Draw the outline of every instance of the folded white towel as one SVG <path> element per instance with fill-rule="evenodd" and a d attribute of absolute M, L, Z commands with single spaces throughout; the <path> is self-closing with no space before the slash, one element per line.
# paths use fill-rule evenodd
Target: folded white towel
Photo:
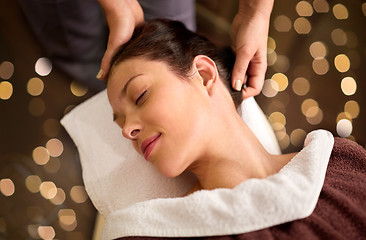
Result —
<path fill-rule="evenodd" d="M 102 239 L 113 239 L 126 236 L 186 237 L 199 236 L 229 235 L 249 232 L 307 217 L 313 212 L 323 185 L 326 171 L 334 140 L 331 132 L 319 130 L 308 133 L 305 143 L 305 147 L 278 173 L 263 179 L 252 179 L 245 181 L 233 189 L 217 189 L 209 191 L 203 190 L 196 192 L 186 197 L 163 199 L 156 199 L 138 203 L 112 213 L 107 216 L 102 235 Z"/>
<path fill-rule="evenodd" d="M 61 122 L 68 132 L 74 141 L 78 149 L 82 166 L 84 184 L 88 195 L 99 212 L 104 216 L 135 203 L 156 198 L 163 198 L 183 196 L 193 185 L 195 181 L 193 175 L 187 173 L 173 179 L 169 179 L 157 172 L 153 166 L 136 153 L 130 142 L 122 137 L 121 130 L 112 120 L 112 111 L 108 101 L 106 92 L 105 90 L 76 107 L 61 120 Z M 249 98 L 242 103 L 241 109 L 244 120 L 253 131 L 266 149 L 273 154 L 280 154 L 281 152 L 274 134 L 265 116 L 253 98 Z"/>

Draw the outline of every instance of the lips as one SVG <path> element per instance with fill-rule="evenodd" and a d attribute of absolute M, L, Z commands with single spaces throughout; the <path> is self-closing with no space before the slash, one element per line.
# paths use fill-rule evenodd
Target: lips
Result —
<path fill-rule="evenodd" d="M 162 134 L 157 134 L 149 138 L 142 142 L 140 149 L 143 154 L 145 159 L 148 160 L 148 158 L 158 140 L 161 135 Z"/>

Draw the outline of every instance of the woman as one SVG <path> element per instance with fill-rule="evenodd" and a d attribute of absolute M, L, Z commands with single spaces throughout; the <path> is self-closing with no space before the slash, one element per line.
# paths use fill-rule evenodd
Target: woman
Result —
<path fill-rule="evenodd" d="M 237 110 L 241 98 L 230 87 L 230 70 L 232 66 L 226 58 L 207 40 L 185 29 L 183 25 L 177 22 L 161 20 L 155 20 L 136 29 L 130 41 L 124 45 L 116 55 L 108 80 L 108 97 L 114 113 L 114 120 L 122 129 L 123 136 L 131 140 L 136 151 L 155 166 L 158 171 L 169 177 L 176 177 L 187 169 L 197 176 L 198 183 L 189 193 L 202 189 L 208 190 L 219 189 L 232 189 L 251 179 L 265 179 L 278 173 L 289 163 L 296 153 L 275 156 L 268 153 L 238 115 Z M 365 158 L 361 161 L 363 181 L 365 181 Z M 366 226 L 366 215 L 361 215 L 361 226 Z M 312 231 L 313 235 L 326 236 L 320 231 Z M 354 231 L 357 237 L 365 230 Z M 268 232 L 255 236 L 264 238 Z M 267 226 L 278 225 L 282 221 L 267 225 Z M 365 194 L 361 192 L 361 198 L 366 198 Z M 239 233 L 236 230 L 228 233 Z"/>

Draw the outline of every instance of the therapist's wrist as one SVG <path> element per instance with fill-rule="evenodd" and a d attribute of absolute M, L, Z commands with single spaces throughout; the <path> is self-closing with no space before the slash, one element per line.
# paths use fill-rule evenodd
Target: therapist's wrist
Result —
<path fill-rule="evenodd" d="M 249 17 L 253 17 L 257 15 L 261 15 L 264 17 L 270 17 L 273 8 L 274 2 L 274 0 L 239 0 L 238 14 L 245 15 L 243 16 Z"/>

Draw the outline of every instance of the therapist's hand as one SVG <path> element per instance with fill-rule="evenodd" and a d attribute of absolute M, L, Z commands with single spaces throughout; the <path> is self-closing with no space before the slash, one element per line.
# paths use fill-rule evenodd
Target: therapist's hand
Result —
<path fill-rule="evenodd" d="M 232 48 L 236 54 L 236 59 L 232 74 L 232 84 L 233 88 L 239 91 L 242 91 L 242 98 L 245 99 L 259 94 L 263 86 L 267 64 L 267 43 L 269 27 L 270 16 L 273 6 L 273 0 L 239 0 L 239 10 L 234 18 L 231 29 L 231 38 Z M 242 88 L 243 84 L 247 84 L 245 88 Z"/>
<path fill-rule="evenodd" d="M 106 17 L 109 28 L 109 37 L 106 51 L 103 57 L 101 64 L 101 68 L 97 76 L 98 79 L 105 79 L 110 69 L 111 62 L 113 55 L 117 52 L 119 47 L 130 39 L 136 26 L 144 22 L 144 18 L 143 11 L 137 0 L 98 0 L 100 4 L 103 8 L 105 12 Z"/>

